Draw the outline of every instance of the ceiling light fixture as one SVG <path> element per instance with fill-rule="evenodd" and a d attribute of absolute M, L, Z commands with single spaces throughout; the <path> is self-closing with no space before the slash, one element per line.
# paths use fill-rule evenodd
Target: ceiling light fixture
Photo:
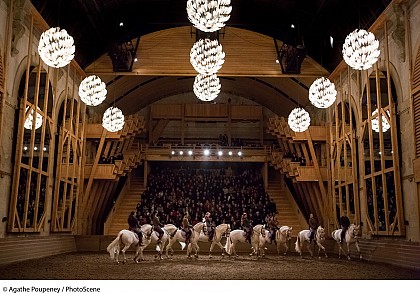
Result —
<path fill-rule="evenodd" d="M 206 75 L 198 74 L 195 79 L 193 86 L 193 91 L 199 100 L 208 102 L 213 100 L 216 99 L 220 92 L 221 87 L 219 78 L 218 78 L 216 74 Z"/>
<path fill-rule="evenodd" d="M 190 52 L 190 61 L 195 70 L 199 73 L 206 75 L 216 73 L 222 66 L 224 62 L 225 54 L 222 50 L 222 47 L 217 40 L 212 40 L 205 38 L 207 39 L 201 39 L 194 44 Z"/>
<path fill-rule="evenodd" d="M 331 106 L 335 102 L 337 93 L 334 83 L 331 83 L 329 79 L 322 77 L 315 80 L 312 84 L 309 89 L 309 99 L 314 106 L 318 108 L 327 108 Z"/>
<path fill-rule="evenodd" d="M 56 28 L 51 28 L 41 34 L 41 35 L 38 47 L 38 51 L 42 60 L 49 66 L 56 68 L 60 68 L 65 66 L 73 60 L 75 51 L 74 40 L 67 32 L 66 30 L 62 30 L 58 27 L 54 27 Z"/>
<path fill-rule="evenodd" d="M 81 83 L 79 87 L 79 95 L 82 101 L 87 105 L 92 106 L 96 106 L 102 103 L 106 98 L 107 92 L 106 85 L 100 78 L 95 75 L 92 75 L 85 78 Z"/>
<path fill-rule="evenodd" d="M 376 114 L 376 117 L 372 119 L 371 124 L 372 122 L 372 130 L 373 130 L 378 133 L 380 132 L 379 124 L 379 120 L 378 109 L 376 109 L 373 113 L 372 111 L 372 116 L 375 116 Z M 382 115 L 382 131 L 383 133 L 387 132 L 390 128 L 391 127 L 385 115 L 383 113 Z M 386 111 L 386 112 L 389 117 L 390 115 L 389 110 Z"/>
<path fill-rule="evenodd" d="M 232 9 L 231 2 L 230 0 L 188 0 L 186 10 L 187 10 L 188 18 L 193 25 L 193 26 L 202 31 L 207 32 L 213 32 L 218 30 L 225 26 L 225 22 L 229 20 Z"/>
<path fill-rule="evenodd" d="M 379 46 L 379 42 L 375 38 L 374 34 L 366 31 L 362 29 L 357 29 L 352 32 L 346 37 L 345 42 L 343 46 L 343 57 L 345 61 L 348 65 L 354 69 L 359 70 L 365 70 L 371 68 L 373 64 L 377 61 L 380 54 Z"/>
<path fill-rule="evenodd" d="M 32 130 L 34 117 L 34 110 L 31 106 L 31 109 L 28 105 L 26 108 L 26 112 L 27 118 L 25 119 L 24 126 L 25 129 Z M 35 115 L 35 129 L 37 129 L 42 126 L 43 120 L 43 116 L 39 113 L 37 112 L 41 112 L 41 108 L 37 107 L 37 111 Z"/>
<path fill-rule="evenodd" d="M 310 118 L 309 113 L 302 108 L 298 107 L 292 110 L 288 117 L 288 124 L 291 129 L 295 132 L 303 132 L 307 130 L 310 125 Z"/>
<path fill-rule="evenodd" d="M 124 116 L 122 112 L 119 108 L 112 106 L 105 111 L 103 116 L 102 125 L 107 131 L 112 132 L 116 132 L 122 130 L 124 126 Z"/>

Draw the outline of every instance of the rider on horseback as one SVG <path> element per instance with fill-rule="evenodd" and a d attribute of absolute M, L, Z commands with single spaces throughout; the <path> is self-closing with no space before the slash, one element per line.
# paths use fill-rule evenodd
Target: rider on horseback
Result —
<path fill-rule="evenodd" d="M 277 220 L 274 215 L 270 217 L 268 221 L 268 225 L 271 231 L 271 242 L 275 241 L 275 244 L 277 244 L 275 238 L 276 232 L 278 229 L 278 224 L 279 224 Z"/>
<path fill-rule="evenodd" d="M 347 217 L 345 213 L 344 213 L 342 217 L 340 218 L 340 222 L 342 229 L 340 243 L 343 243 L 344 238 L 345 240 L 345 235 L 347 231 L 350 226 L 350 221 L 348 217 Z"/>
<path fill-rule="evenodd" d="M 143 235 L 139 225 L 139 223 L 134 211 L 132 211 L 129 216 L 128 219 L 129 230 L 133 232 L 138 235 L 139 243 L 137 244 L 141 245 L 142 243 L 142 239 Z"/>
<path fill-rule="evenodd" d="M 211 222 L 211 217 L 210 212 L 206 212 L 204 219 L 204 221 L 206 224 L 206 225 L 208 232 L 208 236 L 209 242 L 211 242 L 213 238 L 214 232 L 214 228 Z"/>
<path fill-rule="evenodd" d="M 157 211 L 154 211 L 152 215 L 152 221 L 153 229 L 159 234 L 157 244 L 161 244 L 161 239 L 164 233 L 162 229 L 160 228 L 164 225 L 162 224 L 161 224 L 157 215 Z"/>
<path fill-rule="evenodd" d="M 249 219 L 247 217 L 247 213 L 243 213 L 242 217 L 241 218 L 241 225 L 243 229 L 246 233 L 246 239 L 250 244 L 251 242 L 251 238 L 252 228 Z"/>
<path fill-rule="evenodd" d="M 182 222 L 182 231 L 183 229 L 186 234 L 185 241 L 185 243 L 189 244 L 188 243 L 190 242 L 190 238 L 192 233 L 191 229 L 192 227 L 190 223 L 189 222 L 189 215 L 187 211 L 184 215 Z"/>
<path fill-rule="evenodd" d="M 315 233 L 318 227 L 318 223 L 317 221 L 314 217 L 312 213 L 310 215 L 309 222 L 310 238 L 309 244 L 310 243 L 311 243 L 314 238 Z"/>

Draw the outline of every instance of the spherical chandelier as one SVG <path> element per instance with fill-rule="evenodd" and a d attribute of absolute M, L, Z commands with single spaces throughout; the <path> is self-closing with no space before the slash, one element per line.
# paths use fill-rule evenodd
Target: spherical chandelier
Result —
<path fill-rule="evenodd" d="M 288 124 L 291 129 L 295 132 L 303 132 L 307 130 L 310 125 L 310 118 L 309 113 L 302 108 L 298 107 L 294 109 L 293 109 L 289 115 L 288 118 Z"/>
<path fill-rule="evenodd" d="M 193 91 L 199 100 L 208 102 L 213 100 L 216 99 L 219 93 L 221 88 L 220 81 L 216 74 L 208 75 L 206 75 L 198 74 L 195 79 L 193 87 Z"/>
<path fill-rule="evenodd" d="M 79 95 L 82 101 L 87 105 L 92 106 L 96 106 L 100 104 L 105 100 L 107 94 L 106 83 L 102 82 L 100 78 L 95 75 L 92 75 L 85 78 L 81 83 L 79 87 Z"/>
<path fill-rule="evenodd" d="M 310 87 L 309 92 L 309 99 L 314 106 L 318 108 L 327 108 L 331 106 L 335 102 L 337 93 L 334 83 L 331 83 L 329 79 L 322 77 L 315 80 Z"/>
<path fill-rule="evenodd" d="M 30 130 L 32 130 L 34 118 L 34 109 L 31 107 L 27 106 L 26 109 L 27 118 L 26 119 L 24 123 L 24 128 Z M 41 114 L 37 112 L 41 112 L 41 110 L 38 106 L 35 115 L 35 129 L 37 129 L 42 126 L 43 120 L 43 118 Z"/>
<path fill-rule="evenodd" d="M 354 69 L 359 70 L 365 70 L 371 68 L 373 64 L 377 61 L 380 54 L 379 46 L 379 42 L 375 38 L 374 34 L 366 31 L 362 29 L 356 29 L 346 37 L 345 42 L 343 46 L 343 57 L 345 61 L 348 65 Z"/>
<path fill-rule="evenodd" d="M 225 26 L 225 22 L 229 20 L 231 11 L 232 11 L 232 6 L 230 6 L 231 0 L 188 0 L 186 10 L 187 10 L 188 18 L 193 25 L 193 26 L 202 31 L 207 32 L 213 32 L 218 30 Z"/>
<path fill-rule="evenodd" d="M 60 68 L 65 66 L 71 62 L 74 57 L 75 47 L 73 38 L 69 35 L 68 35 L 66 30 L 62 30 L 58 27 L 54 27 L 56 28 L 51 28 L 41 34 L 41 35 L 38 47 L 38 51 L 42 60 L 49 66 L 56 68 Z"/>
<path fill-rule="evenodd" d="M 203 39 L 199 39 L 193 46 L 190 53 L 190 61 L 195 70 L 199 73 L 205 75 L 214 74 L 223 66 L 225 54 L 222 50 L 222 45 L 219 44 L 217 40 Z"/>
<path fill-rule="evenodd" d="M 124 116 L 122 112 L 119 108 L 111 106 L 105 111 L 103 116 L 102 125 L 107 131 L 112 132 L 116 132 L 123 129 L 124 125 Z"/>
<path fill-rule="evenodd" d="M 382 131 L 383 133 L 388 131 L 390 128 L 391 127 L 387 119 L 383 113 L 382 115 Z M 379 116 L 378 116 L 371 120 L 372 126 L 372 130 L 373 130 L 378 133 L 380 132 L 379 123 Z M 374 116 L 378 114 L 378 109 L 376 109 L 373 113 L 372 111 L 372 116 Z M 390 115 L 389 110 L 386 111 L 386 112 L 389 117 Z"/>

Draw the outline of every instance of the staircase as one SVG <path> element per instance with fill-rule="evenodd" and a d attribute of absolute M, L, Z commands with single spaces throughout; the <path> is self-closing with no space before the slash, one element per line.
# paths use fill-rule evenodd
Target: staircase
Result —
<path fill-rule="evenodd" d="M 301 219 L 298 214 L 299 212 L 295 210 L 295 206 L 291 204 L 289 198 L 287 194 L 288 192 L 282 179 L 271 180 L 270 178 L 266 191 L 270 197 L 276 204 L 277 212 L 276 216 L 280 226 L 286 225 L 293 228 L 292 236 L 296 236 L 302 230 L 307 228 L 302 226 Z"/>
<path fill-rule="evenodd" d="M 108 232 L 105 233 L 108 235 L 117 235 L 120 230 L 129 228 L 128 227 L 127 219 L 131 211 L 135 211 L 138 203 L 140 201 L 141 195 L 145 189 L 144 184 L 143 178 L 132 178 L 130 184 L 130 185 L 124 194 L 118 197 L 122 197 L 117 203 L 115 208 L 115 212 L 110 226 Z"/>

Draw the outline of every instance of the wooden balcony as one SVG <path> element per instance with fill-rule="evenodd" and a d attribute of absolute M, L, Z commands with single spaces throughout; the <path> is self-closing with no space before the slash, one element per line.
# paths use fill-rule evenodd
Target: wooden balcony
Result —
<path fill-rule="evenodd" d="M 338 181 L 342 181 L 351 180 L 353 177 L 353 172 L 352 167 L 344 167 L 342 166 L 338 168 L 335 168 L 334 173 L 334 180 Z"/>
<path fill-rule="evenodd" d="M 312 141 L 326 141 L 327 139 L 327 127 L 325 126 L 310 126 L 307 131 L 299 133 L 297 133 L 293 132 L 292 139 L 295 141 L 307 141 L 307 132 L 309 132 L 311 137 Z"/>
<path fill-rule="evenodd" d="M 96 167 L 95 174 L 94 172 L 93 179 L 111 180 L 115 180 L 117 177 L 117 172 L 116 165 L 114 164 L 98 164 Z M 85 164 L 84 169 L 84 178 L 86 179 L 90 178 L 91 174 L 92 174 L 93 164 Z"/>
<path fill-rule="evenodd" d="M 234 147 L 213 145 L 209 146 L 178 146 L 163 145 L 165 146 L 144 146 L 143 149 L 145 160 L 152 161 L 195 161 L 200 162 L 204 161 L 233 162 L 270 162 L 271 148 L 267 146 L 263 147 Z M 208 149 L 210 154 L 206 155 L 203 151 Z M 221 151 L 222 155 L 217 154 Z"/>
<path fill-rule="evenodd" d="M 317 181 L 319 180 L 316 169 L 314 166 L 298 166 L 297 169 L 297 173 L 296 180 L 301 182 L 304 181 Z M 321 174 L 322 181 L 328 181 L 327 168 L 328 167 L 319 167 L 319 170 Z"/>
<path fill-rule="evenodd" d="M 106 132 L 106 139 L 120 140 L 131 136 L 135 136 L 137 134 L 143 132 L 145 125 L 144 116 L 133 115 L 125 118 L 125 122 L 124 127 L 121 131 L 115 132 Z M 101 123 L 90 123 L 86 125 L 85 132 L 85 138 L 90 139 L 100 138 L 104 129 Z"/>
<path fill-rule="evenodd" d="M 312 141 L 326 141 L 328 132 L 326 126 L 310 126 L 308 130 L 304 132 L 298 133 L 292 131 L 288 125 L 288 124 L 284 117 L 278 118 L 269 118 L 268 125 L 268 132 L 280 139 L 285 138 L 289 139 L 293 141 L 307 141 L 307 132 L 309 132 L 311 136 Z"/>

